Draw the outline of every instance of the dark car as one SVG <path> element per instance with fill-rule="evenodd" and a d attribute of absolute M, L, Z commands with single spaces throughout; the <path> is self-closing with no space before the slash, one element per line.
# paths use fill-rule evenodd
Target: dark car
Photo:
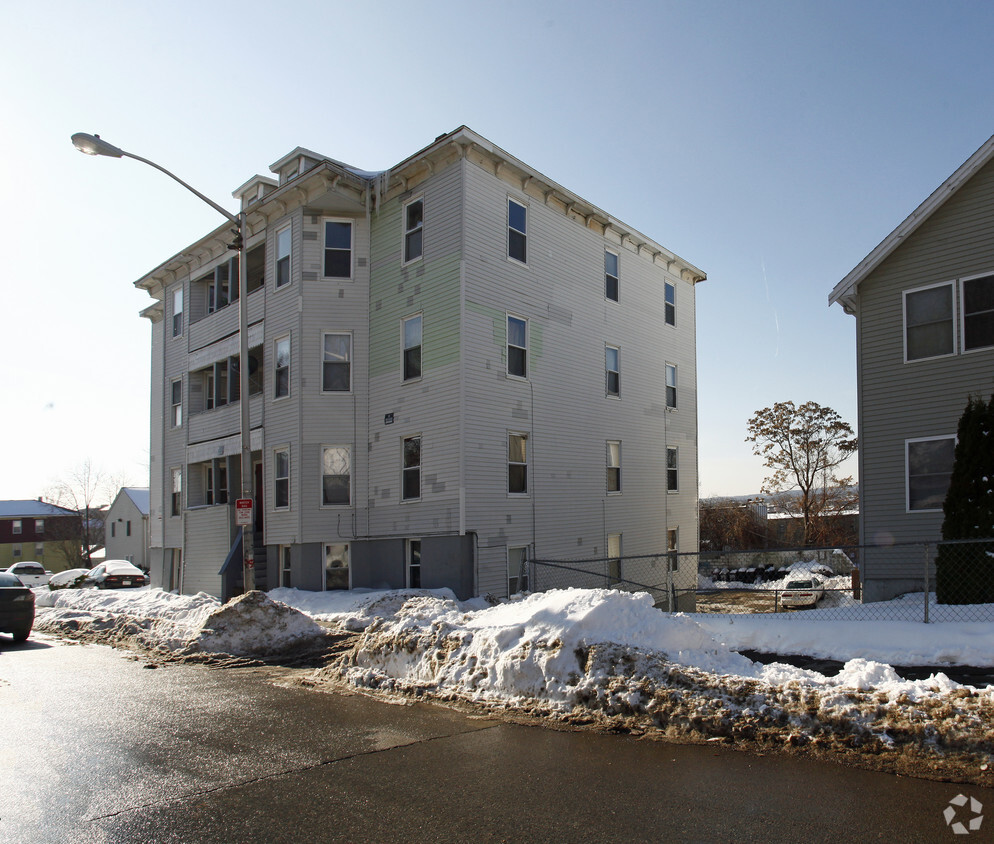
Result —
<path fill-rule="evenodd" d="M 146 586 L 149 582 L 149 578 L 142 570 L 125 560 L 108 560 L 91 569 L 82 580 L 82 587 L 93 586 L 100 588 L 130 588 Z"/>
<path fill-rule="evenodd" d="M 23 642 L 28 638 L 33 624 L 35 612 L 35 599 L 32 590 L 26 586 L 14 575 L 0 571 L 0 632 L 11 633 L 15 642 Z"/>

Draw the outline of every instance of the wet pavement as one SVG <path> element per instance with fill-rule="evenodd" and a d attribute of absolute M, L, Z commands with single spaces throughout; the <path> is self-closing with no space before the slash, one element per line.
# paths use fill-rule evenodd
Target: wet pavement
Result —
<path fill-rule="evenodd" d="M 0 638 L 0 706 L 6 726 L 0 732 L 0 842 L 78 842 L 515 841 L 694 841 L 779 842 L 857 840 L 956 841 L 942 814 L 960 794 L 994 807 L 994 790 L 892 776 L 802 757 L 754 754 L 719 745 L 685 745 L 600 733 L 550 730 L 428 705 L 393 705 L 358 695 L 333 694 L 300 687 L 301 669 L 257 668 L 218 669 L 178 663 L 157 667 L 104 646 L 74 644 L 39 635 L 20 646 Z"/>

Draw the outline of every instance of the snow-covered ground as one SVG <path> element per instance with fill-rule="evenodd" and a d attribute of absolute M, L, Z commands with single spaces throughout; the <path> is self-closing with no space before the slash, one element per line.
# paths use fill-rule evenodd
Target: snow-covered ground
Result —
<path fill-rule="evenodd" d="M 880 605 L 856 605 L 866 611 L 863 620 L 833 620 L 817 609 L 796 617 L 661 613 L 646 593 L 568 589 L 535 594 L 492 607 L 482 600 L 459 602 L 449 590 L 314 593 L 288 589 L 246 595 L 223 606 L 207 595 L 185 596 L 146 590 L 44 592 L 38 589 L 38 629 L 178 654 L 225 652 L 240 656 L 262 656 L 316 645 L 329 628 L 353 632 L 356 646 L 348 657 L 314 673 L 311 683 L 340 683 L 397 696 L 458 700 L 578 723 L 599 723 L 678 736 L 853 751 L 931 765 L 938 759 L 957 765 L 955 776 L 987 784 L 994 768 L 994 743 L 988 726 L 994 716 L 994 686 L 977 688 L 954 683 L 940 669 L 926 680 L 902 680 L 892 665 L 994 665 L 994 624 L 987 622 L 910 623 L 880 620 Z M 846 663 L 835 677 L 778 663 L 764 665 L 741 656 L 740 649 L 812 655 Z"/>

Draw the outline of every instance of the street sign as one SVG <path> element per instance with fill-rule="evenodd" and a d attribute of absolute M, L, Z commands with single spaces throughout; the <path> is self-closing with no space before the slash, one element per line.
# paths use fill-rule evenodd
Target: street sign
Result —
<path fill-rule="evenodd" d="M 253 503 L 252 499 L 236 499 L 236 526 L 249 527 L 252 525 L 252 517 Z"/>

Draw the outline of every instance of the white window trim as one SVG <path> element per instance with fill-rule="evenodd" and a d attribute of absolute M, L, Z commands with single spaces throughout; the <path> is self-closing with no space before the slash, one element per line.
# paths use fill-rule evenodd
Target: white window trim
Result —
<path fill-rule="evenodd" d="M 326 542 L 322 543 L 322 559 L 324 567 L 322 573 L 322 584 L 321 591 L 327 591 L 327 556 L 329 547 L 335 545 L 344 545 L 348 558 L 348 584 L 347 589 L 352 591 L 353 585 L 353 573 L 351 549 L 352 542 L 348 541 L 343 542 Z"/>
<path fill-rule="evenodd" d="M 403 203 L 401 215 L 402 237 L 401 246 L 402 266 L 408 266 L 423 260 L 424 252 L 424 222 L 425 218 L 424 211 L 425 207 L 424 194 L 420 194 L 411 198 Z M 412 230 L 407 229 L 407 210 L 409 206 L 420 201 L 422 205 L 422 221 L 420 226 L 421 236 L 421 251 L 419 255 L 410 259 L 406 259 L 407 236 Z"/>
<path fill-rule="evenodd" d="M 186 300 L 184 287 L 182 284 L 170 291 L 171 305 L 171 310 L 170 333 L 173 338 L 178 338 L 183 337 L 186 329 Z M 180 331 L 177 333 L 175 329 L 176 318 L 177 312 L 176 308 L 177 296 L 179 299 Z"/>
<path fill-rule="evenodd" d="M 505 312 L 505 376 L 509 379 L 520 381 L 527 381 L 529 376 L 530 368 L 530 323 L 529 319 L 521 315 L 509 312 Z M 516 348 L 524 348 L 525 357 L 524 376 L 514 374 L 509 371 L 510 361 L 510 356 L 509 352 L 512 345 L 510 341 L 509 322 L 511 318 L 525 323 L 525 343 L 524 347 L 514 346 Z"/>
<path fill-rule="evenodd" d="M 908 289 L 902 291 L 902 333 L 903 363 L 912 365 L 928 361 L 933 361 L 955 356 L 959 347 L 959 335 L 958 330 L 960 321 L 957 304 L 957 285 L 955 280 L 948 280 L 940 282 Z M 952 340 L 952 351 L 948 353 L 912 359 L 908 359 L 907 334 L 907 299 L 908 295 L 945 286 L 950 286 L 952 311 L 951 318 L 953 335 Z"/>
<path fill-rule="evenodd" d="M 274 291 L 280 291 L 292 287 L 293 249 L 293 227 L 291 221 L 279 227 L 275 232 L 274 247 L 273 280 Z M 288 276 L 287 282 L 282 285 L 278 284 L 278 268 L 280 259 L 279 250 L 279 244 L 280 234 L 289 231 L 290 236 Z"/>
<path fill-rule="evenodd" d="M 277 402 L 291 398 L 293 392 L 292 388 L 293 360 L 293 350 L 292 337 L 290 333 L 286 333 L 273 339 L 273 358 L 272 362 L 273 384 L 273 388 L 272 401 Z M 287 391 L 285 395 L 277 396 L 275 393 L 277 383 L 278 361 L 278 346 L 282 340 L 286 340 L 289 346 L 290 359 L 287 368 Z"/>
<path fill-rule="evenodd" d="M 423 540 L 419 537 L 410 537 L 405 539 L 404 546 L 405 558 L 404 562 L 405 578 L 405 584 L 406 588 L 412 588 L 410 575 L 411 571 L 411 557 L 412 543 L 416 542 L 421 544 Z M 423 556 L 423 545 L 421 551 L 422 556 L 419 556 L 418 570 L 421 583 L 418 588 L 423 588 L 423 566 L 422 562 Z"/>
<path fill-rule="evenodd" d="M 621 347 L 609 343 L 605 343 L 604 354 L 605 372 L 604 389 L 606 398 L 613 400 L 620 400 L 621 382 L 620 376 L 621 364 Z M 610 348 L 617 352 L 617 370 L 609 370 L 607 362 L 607 353 Z M 618 391 L 615 393 L 611 393 L 608 385 L 609 375 L 612 371 L 616 371 L 618 383 Z"/>
<path fill-rule="evenodd" d="M 292 458 L 291 449 L 289 445 L 274 447 L 272 451 L 273 469 L 272 475 L 273 479 L 272 494 L 272 506 L 274 512 L 289 512 L 292 508 L 292 502 L 293 498 L 291 485 L 293 472 L 292 467 Z M 285 452 L 287 456 L 287 505 L 278 507 L 277 502 L 276 487 L 278 479 L 277 473 L 277 455 Z"/>
<path fill-rule="evenodd" d="M 508 430 L 505 440 L 505 491 L 508 498 L 527 498 L 531 497 L 530 470 L 530 444 L 531 436 L 529 432 L 517 430 Z M 523 438 L 525 443 L 525 460 L 523 464 L 516 462 L 512 465 L 525 465 L 525 492 L 510 492 L 510 468 L 512 464 L 510 457 L 510 440 L 512 436 Z"/>
<path fill-rule="evenodd" d="M 400 441 L 400 451 L 401 455 L 400 466 L 400 477 L 399 500 L 401 504 L 412 504 L 422 501 L 423 495 L 423 474 L 424 438 L 422 432 L 417 432 L 401 436 Z M 415 438 L 420 439 L 420 448 L 418 470 L 418 476 L 419 480 L 418 489 L 418 496 L 415 498 L 404 498 L 404 475 L 405 471 L 404 460 L 404 445 L 406 441 Z"/>
<path fill-rule="evenodd" d="M 520 267 L 528 267 L 529 247 L 529 227 L 530 207 L 529 203 L 517 197 L 508 194 L 506 198 L 505 207 L 505 259 Z M 525 209 L 525 230 L 523 233 L 525 240 L 525 262 L 511 256 L 510 251 L 510 231 L 511 231 L 509 202 L 513 202 Z"/>
<path fill-rule="evenodd" d="M 422 380 L 424 376 L 424 340 L 425 324 L 423 311 L 419 311 L 400 318 L 400 337 L 401 341 L 400 358 L 400 378 L 402 384 L 412 383 L 416 383 Z M 408 378 L 404 377 L 405 354 L 407 350 L 406 341 L 406 326 L 407 322 L 420 317 L 421 334 L 420 332 L 420 345 L 421 353 L 420 372 L 416 377 Z"/>
<path fill-rule="evenodd" d="M 909 447 L 911 443 L 948 440 L 953 440 L 955 446 L 957 439 L 956 434 L 948 434 L 935 436 L 908 438 L 904 440 L 904 473 L 906 514 L 940 513 L 944 511 L 941 505 L 937 508 L 921 509 L 923 508 L 912 509 L 910 505 L 910 472 Z"/>
<path fill-rule="evenodd" d="M 990 271 L 959 278 L 957 285 L 958 302 L 960 303 L 958 324 L 960 341 L 962 345 L 961 354 L 968 355 L 978 353 L 989 352 L 994 349 L 994 345 L 981 346 L 973 349 L 966 349 L 965 344 L 966 339 L 965 328 L 965 322 L 966 316 L 964 284 L 970 281 L 994 276 L 994 271 Z M 954 348 L 959 348 L 955 343 L 954 337 Z M 954 310 L 954 320 L 956 315 Z"/>
<path fill-rule="evenodd" d="M 622 440 L 605 440 L 605 458 L 606 462 L 605 469 L 605 491 L 607 495 L 612 496 L 622 495 L 623 489 L 622 464 Z M 613 469 L 618 469 L 618 489 L 612 491 L 608 482 L 608 470 Z M 610 461 L 611 457 L 611 445 L 617 445 L 618 461 L 616 466 L 612 465 Z"/>
<path fill-rule="evenodd" d="M 185 486 L 182 467 L 175 467 L 170 467 L 169 476 L 170 480 L 169 505 L 169 518 L 177 518 L 181 517 L 184 509 L 184 501 L 183 497 L 185 490 Z M 173 499 L 176 473 L 179 473 L 180 486 L 179 497 L 176 514 L 172 512 L 173 505 L 172 503 Z"/>
<path fill-rule="evenodd" d="M 611 299 L 607 294 L 607 281 L 608 275 L 605 258 L 604 277 L 604 288 L 603 293 L 605 301 L 612 302 L 616 304 L 620 304 L 620 270 L 621 256 L 619 251 L 609 248 L 605 248 L 605 255 L 610 254 L 614 255 L 617 260 L 617 275 L 612 277 L 616 280 L 618 299 Z"/>
<path fill-rule="evenodd" d="M 183 377 L 182 376 L 170 380 L 170 427 L 173 429 L 178 429 L 183 427 L 183 407 L 184 403 L 183 388 Z M 174 400 L 173 391 L 177 382 L 180 386 L 180 400 L 177 404 Z M 176 416 L 176 411 L 179 407 L 179 422 L 177 425 Z"/>
<path fill-rule="evenodd" d="M 525 588 L 527 591 L 527 583 L 529 574 L 527 565 L 528 559 L 528 545 L 520 545 L 516 546 L 505 546 L 507 581 L 506 585 L 508 596 L 519 593 L 523 591 L 520 574 L 520 560 L 514 561 L 519 564 L 519 569 L 513 576 L 518 581 L 517 585 L 517 589 L 513 594 L 511 591 L 510 581 L 512 576 L 510 566 L 512 559 L 512 551 L 524 551 L 525 557 Z"/>
<path fill-rule="evenodd" d="M 679 447 L 670 446 L 666 446 L 666 462 L 665 466 L 667 494 L 678 494 L 680 491 L 680 468 L 679 470 L 680 452 Z M 670 470 L 669 461 L 669 453 L 671 450 L 675 452 L 676 458 L 676 465 L 673 470 L 676 471 L 676 489 L 669 489 L 669 474 Z"/>
<path fill-rule="evenodd" d="M 351 445 L 343 444 L 325 443 L 320 446 L 321 460 L 318 467 L 319 479 L 319 508 L 330 510 L 339 509 L 345 507 L 351 507 L 353 502 L 354 479 L 353 462 L 354 450 Z M 342 504 L 327 504 L 323 501 L 324 495 L 323 482 L 324 476 L 323 467 L 324 469 L 323 460 L 324 451 L 329 448 L 345 449 L 348 454 L 349 466 L 349 502 Z"/>
<path fill-rule="evenodd" d="M 664 281 L 663 314 L 663 325 L 675 330 L 677 327 L 677 286 L 674 282 Z M 672 324 L 666 320 L 666 310 L 667 304 L 665 296 L 667 286 L 673 290 L 673 305 L 674 319 Z"/>
<path fill-rule="evenodd" d="M 674 412 L 678 410 L 679 406 L 679 368 L 677 364 L 664 362 L 664 389 L 667 393 L 665 397 L 665 405 L 667 410 Z M 674 379 L 673 390 L 674 388 L 674 404 L 670 405 L 668 399 L 668 394 L 669 385 L 666 377 L 670 368 L 672 368 Z"/>
<path fill-rule="evenodd" d="M 355 341 L 354 332 L 347 330 L 331 330 L 321 330 L 319 351 L 320 350 L 319 372 L 318 377 L 321 386 L 320 393 L 325 396 L 348 395 L 352 394 L 354 381 L 353 374 L 353 368 L 355 349 Z M 350 340 L 349 347 L 349 390 L 325 390 L 324 385 L 324 369 L 325 337 L 330 335 L 348 336 Z"/>
<path fill-rule="evenodd" d="M 321 218 L 320 240 L 321 256 L 321 280 L 345 282 L 354 280 L 356 265 L 356 231 L 355 218 L 327 216 Z M 334 276 L 324 276 L 326 251 L 328 249 L 326 241 L 326 229 L 325 224 L 328 222 L 347 223 L 351 227 L 350 244 L 350 268 L 348 277 Z"/>

